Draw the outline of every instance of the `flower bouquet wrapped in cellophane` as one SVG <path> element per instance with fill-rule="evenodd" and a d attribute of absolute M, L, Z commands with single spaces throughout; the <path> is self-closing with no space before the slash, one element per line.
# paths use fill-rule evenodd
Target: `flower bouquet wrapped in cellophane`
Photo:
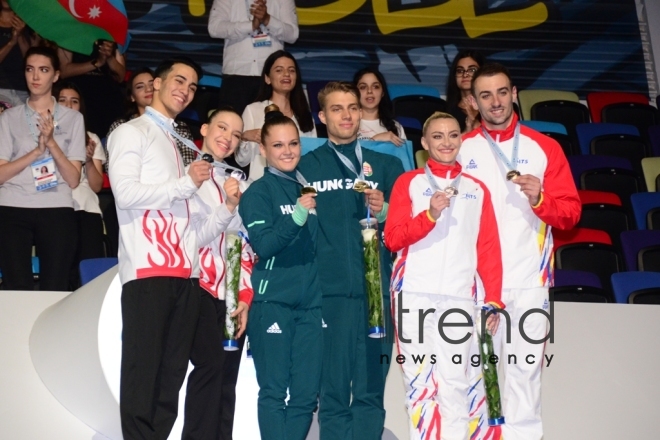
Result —
<path fill-rule="evenodd" d="M 229 351 L 236 351 L 239 347 L 236 337 L 236 331 L 238 326 L 237 317 L 231 317 L 231 314 L 237 309 L 239 298 L 239 289 L 241 266 L 241 257 L 243 245 L 243 241 L 237 231 L 226 232 L 226 262 L 227 266 L 226 279 L 226 290 L 225 297 L 226 307 L 225 330 L 225 339 L 223 343 L 224 350 Z"/>
<path fill-rule="evenodd" d="M 488 416 L 488 425 L 493 426 L 503 425 L 505 421 L 502 410 L 500 390 L 496 362 L 492 362 L 491 358 L 494 354 L 493 341 L 493 337 L 489 330 L 482 323 L 482 319 L 486 319 L 487 313 L 495 309 L 491 306 L 484 306 L 483 311 L 478 309 L 477 316 L 477 333 L 479 340 L 482 370 Z"/>
<path fill-rule="evenodd" d="M 368 321 L 369 331 L 368 336 L 372 338 L 381 338 L 385 337 L 385 330 L 384 309 L 381 278 L 381 273 L 379 253 L 378 226 L 378 221 L 374 218 L 370 218 L 361 220 L 363 246 L 365 270 L 365 278 L 368 309 Z"/>

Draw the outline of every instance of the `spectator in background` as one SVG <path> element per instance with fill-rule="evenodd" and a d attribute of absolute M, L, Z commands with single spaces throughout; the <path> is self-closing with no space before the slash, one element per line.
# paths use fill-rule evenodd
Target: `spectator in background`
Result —
<path fill-rule="evenodd" d="M 146 67 L 141 67 L 133 72 L 130 79 L 126 84 L 126 111 L 124 117 L 116 120 L 111 124 L 107 134 L 107 138 L 120 125 L 144 114 L 146 107 L 150 105 L 152 101 L 154 92 L 153 88 L 154 74 L 150 68 Z M 176 144 L 186 166 L 190 164 L 196 157 L 196 153 L 180 141 L 175 139 Z M 193 136 L 187 124 L 182 121 L 176 121 L 175 131 L 181 136 L 188 139 L 193 140 Z"/>
<path fill-rule="evenodd" d="M 237 112 L 242 113 L 247 105 L 255 101 L 261 85 L 261 74 L 265 61 L 271 53 L 284 49 L 284 42 L 291 44 L 295 43 L 299 34 L 298 23 L 294 0 L 214 0 L 209 18 L 208 29 L 211 37 L 224 39 L 222 70 L 223 75 L 219 101 L 220 106 L 228 105 L 234 108 Z"/>
<path fill-rule="evenodd" d="M 405 144 L 406 136 L 403 128 L 394 118 L 393 108 L 384 76 L 375 68 L 368 67 L 356 72 L 353 82 L 360 92 L 360 102 L 362 110 L 362 116 L 358 133 L 358 139 L 391 142 L 399 147 Z"/>
<path fill-rule="evenodd" d="M 62 79 L 68 79 L 78 86 L 87 104 L 88 113 L 87 128 L 94 133 L 106 133 L 110 125 L 122 112 L 122 90 L 121 86 L 126 72 L 124 55 L 117 48 L 116 42 L 99 40 L 94 43 L 93 53 L 89 56 L 71 52 L 62 48 L 57 49 L 62 69 L 61 75 Z"/>
<path fill-rule="evenodd" d="M 243 141 L 235 154 L 236 162 L 242 166 L 250 165 L 250 178 L 255 180 L 263 176 L 266 163 L 265 158 L 260 154 L 261 128 L 264 124 L 266 107 L 274 103 L 284 115 L 292 119 L 304 137 L 316 137 L 316 131 L 310 108 L 303 90 L 299 67 L 294 57 L 289 53 L 283 50 L 278 50 L 268 57 L 263 68 L 261 86 L 257 98 L 257 102 L 252 103 L 246 107 L 242 117 L 245 125 L 245 130 L 242 137 Z"/>
<path fill-rule="evenodd" d="M 31 44 L 27 34 L 26 24 L 11 10 L 7 0 L 0 0 L 1 9 L 0 12 L 0 101 L 13 106 L 23 104 L 28 97 L 28 92 L 23 69 L 24 65 L 23 58 Z"/>
<path fill-rule="evenodd" d="M 78 244 L 72 272 L 71 286 L 72 290 L 78 287 L 79 281 L 79 272 L 78 268 L 80 261 L 85 259 L 105 257 L 104 242 L 104 227 L 97 193 L 102 189 L 103 182 L 102 167 L 106 160 L 106 156 L 99 137 L 91 132 L 86 132 L 86 158 L 81 171 L 80 183 L 73 191 L 74 209 L 76 213 L 78 236 Z M 59 104 L 63 106 L 79 112 L 86 118 L 85 103 L 76 85 L 70 82 L 59 85 L 55 94 Z"/>
<path fill-rule="evenodd" d="M 480 122 L 481 118 L 478 111 L 471 106 L 469 99 L 472 79 L 478 68 L 484 65 L 485 61 L 484 56 L 477 52 L 472 50 L 466 50 L 458 53 L 452 62 L 447 80 L 447 90 L 446 94 L 447 102 L 447 112 L 456 118 L 459 123 L 462 133 L 467 133 L 480 126 Z"/>
<path fill-rule="evenodd" d="M 52 94 L 52 87 L 59 77 L 59 62 L 55 50 L 45 47 L 33 47 L 27 50 L 25 61 L 25 77 L 30 94 L 26 103 L 9 109 L 0 115 L 0 250 L 0 264 L 3 274 L 3 286 L 9 290 L 32 290 L 34 286 L 31 260 L 33 243 L 40 260 L 40 289 L 47 291 L 67 291 L 69 287 L 69 276 L 76 252 L 77 236 L 72 189 L 78 187 L 82 163 L 85 159 L 85 129 L 82 114 L 58 104 Z M 42 178 L 41 170 L 45 165 L 51 172 Z"/>

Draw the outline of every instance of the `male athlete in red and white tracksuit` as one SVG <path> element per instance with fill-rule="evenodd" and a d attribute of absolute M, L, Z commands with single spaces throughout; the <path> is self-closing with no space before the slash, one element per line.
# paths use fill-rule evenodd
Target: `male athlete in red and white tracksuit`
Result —
<path fill-rule="evenodd" d="M 389 249 L 398 253 L 393 270 L 391 287 L 393 312 L 398 336 L 397 343 L 399 354 L 406 357 L 402 365 L 406 390 L 406 404 L 410 419 L 410 439 L 467 439 L 469 418 L 468 381 L 466 370 L 471 342 L 470 337 L 460 343 L 449 343 L 440 336 L 437 325 L 444 312 L 453 309 L 464 310 L 465 316 L 455 312 L 445 317 L 444 322 L 466 324 L 469 316 L 475 322 L 473 291 L 475 275 L 479 274 L 484 283 L 487 301 L 500 309 L 504 307 L 500 299 L 502 266 L 498 231 L 489 192 L 481 182 L 466 174 L 462 174 L 457 185 L 458 193 L 435 221 L 429 208 L 434 191 L 423 169 L 417 169 L 406 173 L 399 177 L 393 188 L 385 231 L 385 242 Z M 461 164 L 442 164 L 430 158 L 428 165 L 440 189 L 449 186 L 461 171 Z M 444 327 L 447 338 L 457 341 L 474 331 L 474 327 Z M 460 133 L 459 124 L 452 119 L 456 133 Z"/>
<path fill-rule="evenodd" d="M 501 130 L 489 130 L 485 125 L 465 135 L 458 159 L 469 173 L 482 181 L 490 189 L 501 240 L 503 268 L 503 286 L 502 299 L 511 318 L 511 344 L 503 341 L 499 357 L 504 375 L 500 377 L 503 411 L 507 423 L 501 427 L 504 440 L 541 440 L 543 433 L 541 415 L 541 373 L 545 343 L 532 344 L 525 341 L 518 330 L 521 316 L 530 309 L 549 310 L 548 290 L 552 285 L 554 259 L 551 228 L 570 229 L 580 218 L 580 203 L 567 160 L 557 142 L 523 125 L 520 128 L 518 157 L 516 167 L 523 177 L 530 174 L 540 180 L 541 190 L 537 205 L 533 206 L 520 185 L 506 179 L 507 168 L 490 146 L 482 131 L 486 129 L 507 158 L 512 158 L 515 128 L 518 123 L 518 117 L 513 112 L 510 124 Z M 548 318 L 539 312 L 527 316 L 524 323 L 525 334 L 533 340 L 542 340 L 548 333 Z M 502 327 L 498 333 L 501 337 L 506 333 Z M 504 326 L 506 319 L 499 321 Z"/>

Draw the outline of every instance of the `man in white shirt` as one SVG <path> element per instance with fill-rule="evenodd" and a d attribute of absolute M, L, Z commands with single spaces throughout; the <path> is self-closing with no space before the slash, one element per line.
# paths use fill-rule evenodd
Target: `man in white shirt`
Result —
<path fill-rule="evenodd" d="M 267 0 L 214 0 L 209 19 L 208 29 L 211 37 L 224 39 L 222 71 L 223 76 L 220 92 L 220 106 L 231 105 L 240 115 L 247 105 L 255 101 L 262 81 L 261 76 L 265 60 L 271 53 L 284 48 L 284 43 L 294 44 L 299 36 L 298 22 L 294 0 L 269 0 L 267 5 Z"/>

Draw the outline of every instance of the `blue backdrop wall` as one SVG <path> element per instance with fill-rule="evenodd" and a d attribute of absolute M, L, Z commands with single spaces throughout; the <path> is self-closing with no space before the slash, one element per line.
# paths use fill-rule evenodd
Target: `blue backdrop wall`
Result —
<path fill-rule="evenodd" d="M 328 79 L 351 79 L 354 71 L 367 65 L 378 65 L 391 83 L 432 85 L 444 92 L 449 64 L 458 51 L 467 48 L 480 50 L 490 59 L 504 63 L 510 68 L 519 89 L 538 88 L 572 90 L 583 96 L 592 90 L 626 90 L 650 94 L 637 6 L 634 0 L 296 0 L 300 27 L 300 39 L 288 48 L 300 62 L 305 81 Z M 142 65 L 155 65 L 162 57 L 176 53 L 189 55 L 202 64 L 206 72 L 220 75 L 222 59 L 222 40 L 209 38 L 206 27 L 212 0 L 172 0 L 155 3 L 141 0 L 125 0 L 131 36 L 128 59 L 130 69 Z"/>

